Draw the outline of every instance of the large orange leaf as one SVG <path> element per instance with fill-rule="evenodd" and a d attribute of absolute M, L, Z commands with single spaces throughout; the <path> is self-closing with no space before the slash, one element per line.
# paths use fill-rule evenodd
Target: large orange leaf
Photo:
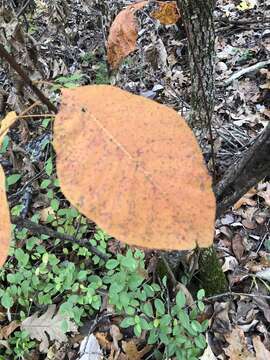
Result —
<path fill-rule="evenodd" d="M 9 246 L 11 235 L 11 225 L 10 220 L 9 207 L 6 196 L 5 183 L 5 175 L 1 165 L 0 166 L 0 268 L 4 263 L 8 254 Z M 1 147 L 3 139 L 7 132 L 10 126 L 16 121 L 17 117 L 15 112 L 11 112 L 1 121 L 0 132 L 0 147 Z"/>
<path fill-rule="evenodd" d="M 143 247 L 163 249 L 189 249 L 197 246 L 206 247 L 212 243 L 215 212 L 215 200 L 211 187 L 211 180 L 204 164 L 200 149 L 192 132 L 181 117 L 174 110 L 143 97 L 131 94 L 112 86 L 95 85 L 71 89 L 63 89 L 61 109 L 55 119 L 54 132 L 54 144 L 57 156 L 57 171 L 62 191 L 68 200 L 85 215 L 94 221 L 109 234 L 126 243 Z"/>
<path fill-rule="evenodd" d="M 135 14 L 137 10 L 143 8 L 149 1 L 140 1 L 140 2 L 132 4 L 128 6 L 117 15 L 110 29 L 107 46 L 107 50 L 108 62 L 113 70 L 114 69 L 117 68 L 123 59 L 135 50 L 138 33 L 138 26 Z"/>

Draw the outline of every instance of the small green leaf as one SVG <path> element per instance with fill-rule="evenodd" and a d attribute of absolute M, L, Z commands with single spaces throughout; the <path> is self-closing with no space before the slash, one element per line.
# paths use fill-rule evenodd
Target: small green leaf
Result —
<path fill-rule="evenodd" d="M 22 176 L 21 174 L 14 174 L 7 177 L 7 185 L 10 186 L 16 183 Z"/>
<path fill-rule="evenodd" d="M 0 154 L 4 154 L 7 150 L 9 144 L 9 140 L 10 140 L 8 135 L 5 135 L 2 141 L 2 143 L 0 147 Z"/>
<path fill-rule="evenodd" d="M 140 317 L 140 325 L 143 330 L 150 330 L 151 328 L 148 322 L 142 317 Z"/>
<path fill-rule="evenodd" d="M 108 260 L 106 264 L 106 268 L 110 270 L 115 269 L 119 264 L 118 260 L 114 259 L 109 259 L 111 260 Z"/>
<path fill-rule="evenodd" d="M 191 326 L 194 330 L 198 332 L 202 332 L 202 327 L 200 323 L 196 320 L 192 320 L 191 322 Z"/>
<path fill-rule="evenodd" d="M 55 211 L 57 211 L 59 208 L 59 201 L 58 200 L 54 198 L 55 199 L 52 199 L 50 204 L 52 209 Z"/>
<path fill-rule="evenodd" d="M 40 187 L 41 189 L 45 189 L 51 184 L 51 180 L 47 179 L 46 179 L 42 181 Z"/>
<path fill-rule="evenodd" d="M 44 253 L 42 256 L 42 261 L 44 265 L 47 265 L 49 258 L 49 254 L 48 253 Z"/>
<path fill-rule="evenodd" d="M 154 283 L 152 285 L 151 283 L 151 288 L 155 291 L 157 292 L 161 290 L 160 286 L 158 284 Z"/>
<path fill-rule="evenodd" d="M 43 118 L 42 125 L 43 127 L 47 128 L 50 122 L 51 122 L 51 118 L 45 118 L 44 120 Z"/>
<path fill-rule="evenodd" d="M 162 327 L 166 327 L 171 323 L 172 319 L 170 315 L 169 314 L 165 314 L 160 320 L 160 326 Z"/>
<path fill-rule="evenodd" d="M 159 316 L 160 315 L 164 315 L 165 313 L 165 307 L 163 303 L 160 299 L 155 299 L 154 303 L 155 305 L 156 310 Z"/>
<path fill-rule="evenodd" d="M 6 292 L 5 292 L 1 299 L 1 303 L 4 308 L 9 309 L 13 306 L 14 302 L 11 296 Z"/>
<path fill-rule="evenodd" d="M 198 307 L 201 313 L 202 312 L 205 310 L 205 306 L 203 302 L 202 301 L 198 301 L 197 304 Z"/>
<path fill-rule="evenodd" d="M 158 338 L 157 330 L 156 329 L 152 329 L 150 332 L 147 342 L 147 343 L 151 345 L 151 344 L 155 344 L 157 342 Z"/>
<path fill-rule="evenodd" d="M 132 272 L 134 272 L 137 268 L 138 264 L 136 260 L 134 258 L 130 257 L 123 257 L 123 259 L 121 261 L 121 265 L 125 267 Z"/>
<path fill-rule="evenodd" d="M 202 300 L 205 296 L 205 290 L 204 289 L 200 289 L 197 293 L 197 298 L 198 300 Z"/>
<path fill-rule="evenodd" d="M 186 327 L 184 328 L 188 328 L 190 325 L 189 317 L 187 313 L 183 310 L 180 310 L 178 313 L 178 317 L 180 321 L 181 326 Z"/>
<path fill-rule="evenodd" d="M 206 343 L 205 337 L 201 334 L 197 335 L 199 336 L 196 336 L 194 340 L 197 347 L 201 348 L 199 349 L 203 349 L 205 348 L 207 344 Z"/>
<path fill-rule="evenodd" d="M 159 336 L 160 340 L 163 344 L 168 345 L 170 341 L 168 336 L 166 334 L 162 333 L 160 333 Z"/>
<path fill-rule="evenodd" d="M 135 313 L 135 308 L 131 306 L 127 306 L 125 309 L 126 314 L 129 315 L 134 315 Z"/>
<path fill-rule="evenodd" d="M 209 325 L 209 322 L 207 318 L 206 320 L 204 320 L 201 324 L 202 328 L 202 332 L 205 332 L 207 329 Z"/>
<path fill-rule="evenodd" d="M 186 299 L 184 293 L 182 291 L 178 291 L 177 295 L 176 296 L 176 304 L 181 308 L 183 308 L 186 303 Z"/>
<path fill-rule="evenodd" d="M 129 305 L 130 299 L 130 295 L 129 297 L 128 293 L 124 292 L 122 292 L 119 297 L 120 301 L 123 306 L 123 307 L 127 307 Z"/>
<path fill-rule="evenodd" d="M 45 171 L 48 176 L 52 176 L 51 175 L 53 171 L 53 167 L 52 158 L 50 157 L 46 162 L 45 167 Z"/>
<path fill-rule="evenodd" d="M 135 325 L 135 321 L 133 317 L 128 317 L 124 319 L 120 324 L 121 327 L 123 328 L 127 328 L 131 326 Z"/>
<path fill-rule="evenodd" d="M 142 329 L 140 324 L 136 324 L 134 327 L 134 330 L 135 336 L 139 337 L 141 335 Z"/>
<path fill-rule="evenodd" d="M 152 317 L 154 316 L 153 312 L 153 308 L 151 303 L 148 302 L 144 304 L 143 305 L 142 309 L 146 316 L 147 315 L 148 317 Z"/>
<path fill-rule="evenodd" d="M 28 264 L 29 258 L 29 254 L 25 253 L 24 252 L 21 248 L 15 250 L 15 256 L 18 262 L 19 266 L 24 267 Z"/>

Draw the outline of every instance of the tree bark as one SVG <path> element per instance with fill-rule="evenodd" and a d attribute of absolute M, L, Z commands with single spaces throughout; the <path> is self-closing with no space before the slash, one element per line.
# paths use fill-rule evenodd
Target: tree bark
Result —
<path fill-rule="evenodd" d="M 215 39 L 213 15 L 214 7 L 214 0 L 178 0 L 178 4 L 182 17 L 188 40 L 189 62 L 192 89 L 191 96 L 191 111 L 189 119 L 189 123 L 192 128 L 197 128 L 201 129 L 210 127 L 214 105 L 214 83 L 215 79 L 214 75 Z"/>
<path fill-rule="evenodd" d="M 177 0 L 187 35 L 189 55 L 189 64 L 192 88 L 191 95 L 191 113 L 188 121 L 191 128 L 195 131 L 199 129 L 201 133 L 205 134 L 208 130 L 211 138 L 211 123 L 213 114 L 214 102 L 214 60 L 215 54 L 214 47 L 215 39 L 213 15 L 214 5 L 214 0 Z M 199 271 L 198 278 L 201 286 L 205 289 L 208 296 L 226 291 L 228 286 L 226 278 L 223 272 L 214 247 L 201 250 L 199 256 Z M 175 274 L 183 258 L 182 252 L 165 253 L 165 258 Z"/>

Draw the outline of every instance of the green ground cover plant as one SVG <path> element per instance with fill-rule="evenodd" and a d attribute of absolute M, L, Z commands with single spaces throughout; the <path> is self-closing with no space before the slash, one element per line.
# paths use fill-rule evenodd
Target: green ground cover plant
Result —
<path fill-rule="evenodd" d="M 138 338 L 146 331 L 147 343 L 159 347 L 155 351 L 155 358 L 164 358 L 174 356 L 180 359 L 196 360 L 206 346 L 204 334 L 208 326 L 207 319 L 201 323 L 196 319 L 204 312 L 204 291 L 200 290 L 192 307 L 187 305 L 185 295 L 180 290 L 175 296 L 174 303 L 168 304 L 168 281 L 166 276 L 158 283 L 153 282 L 147 271 L 147 263 L 143 250 L 127 248 L 119 253 L 111 252 L 108 246 L 109 236 L 102 230 L 92 224 L 63 198 L 55 171 L 55 157 L 49 138 L 42 143 L 42 150 L 47 154 L 44 164 L 44 170 L 39 180 L 39 190 L 47 199 L 48 207 L 32 215 L 31 221 L 38 224 L 44 223 L 60 233 L 72 236 L 78 240 L 89 239 L 81 244 L 63 241 L 57 238 L 53 239 L 46 235 L 33 235 L 28 229 L 13 225 L 13 237 L 8 260 L 0 271 L 0 304 L 7 312 L 11 320 L 16 320 L 19 324 L 36 311 L 44 313 L 49 305 L 58 303 L 60 313 L 64 318 L 72 321 L 79 326 L 83 325 L 84 321 L 97 314 L 101 307 L 104 295 L 116 314 L 123 318 L 120 324 L 122 331 L 129 327 Z M 8 338 L 6 347 L 1 347 L 0 360 L 13 359 L 28 359 L 29 352 L 37 346 L 37 342 L 29 337 L 28 331 L 17 328 Z M 79 73 L 71 76 L 58 78 L 53 86 L 56 92 L 62 87 L 77 87 L 83 78 Z M 15 173 L 8 176 L 6 183 L 7 191 L 12 191 L 20 182 L 23 175 Z M 25 206 L 21 202 L 11 208 L 11 216 L 20 216 Z M 105 69 L 101 63 L 97 77 L 97 82 L 106 83 Z M 8 134 L 4 140 L 0 151 L 3 155 L 9 150 L 10 140 Z M 40 121 L 45 131 L 51 127 L 51 118 L 46 118 Z M 107 257 L 107 261 L 92 252 L 88 244 L 94 247 Z M 63 319 L 62 331 L 67 332 L 66 324 Z"/>

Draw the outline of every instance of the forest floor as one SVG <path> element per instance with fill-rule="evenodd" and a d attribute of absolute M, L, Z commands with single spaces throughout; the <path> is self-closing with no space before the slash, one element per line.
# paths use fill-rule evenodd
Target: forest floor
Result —
<path fill-rule="evenodd" d="M 30 113 L 36 116 L 21 120 L 7 134 L 0 150 L 0 162 L 7 176 L 7 191 L 11 214 L 70 236 L 77 240 L 89 239 L 89 246 L 84 243 L 76 244 L 27 229 L 20 225 L 14 226 L 10 256 L 0 273 L 0 360 L 13 359 L 80 360 L 105 358 L 112 359 L 150 359 L 164 355 L 164 342 L 159 337 L 154 346 L 145 344 L 147 327 L 141 322 L 134 334 L 132 326 L 122 328 L 120 324 L 123 319 L 122 307 L 109 291 L 109 285 L 119 280 L 126 270 L 131 278 L 133 273 L 121 265 L 132 258 L 138 268 L 143 268 L 146 275 L 134 288 L 123 289 L 131 317 L 135 315 L 135 307 L 142 308 L 140 315 L 151 317 L 145 304 L 153 302 L 158 313 L 157 297 L 167 308 L 168 300 L 175 302 L 175 291 L 169 291 L 169 281 L 158 279 L 155 267 L 160 253 L 129 252 L 124 245 L 113 239 L 71 207 L 60 191 L 55 169 L 55 156 L 52 146 L 52 119 L 45 106 L 39 105 Z M 162 25 L 151 18 L 152 2 L 137 13 L 139 28 L 136 51 L 126 58 L 115 72 L 107 71 L 106 44 L 109 28 L 114 18 L 130 1 L 104 0 L 102 5 L 96 5 L 96 1 L 70 0 L 44 1 L 29 1 L 26 7 L 16 7 L 12 1 L 0 13 L 0 37 L 2 42 L 39 88 L 56 104 L 60 104 L 60 88 L 92 84 L 113 84 L 132 93 L 141 95 L 167 105 L 187 118 L 190 108 L 190 79 L 187 51 L 187 41 L 183 27 Z M 266 178 L 249 192 L 216 221 L 214 244 L 229 285 L 229 292 L 204 298 L 205 307 L 200 317 L 209 320 L 204 353 L 193 359 L 265 359 L 270 356 L 270 178 Z M 269 59 L 270 47 L 270 1 L 218 0 L 215 12 L 216 38 L 216 90 L 213 129 L 217 176 L 219 180 L 229 166 L 239 160 L 270 120 L 270 76 L 269 63 L 232 80 L 231 76 Z M 35 95 L 6 63 L 0 60 L 0 115 L 2 119 L 10 110 L 19 114 L 36 101 Z M 194 270 L 194 252 L 186 254 L 187 269 L 181 269 L 179 279 L 190 289 L 189 267 Z M 205 138 L 203 152 L 210 171 L 213 172 L 210 139 Z M 87 358 L 82 341 L 97 354 Z M 68 336 L 63 335 L 63 319 L 69 327 Z M 109 258 L 120 263 L 111 266 L 105 263 Z M 45 321 L 45 330 L 34 331 Z"/>

